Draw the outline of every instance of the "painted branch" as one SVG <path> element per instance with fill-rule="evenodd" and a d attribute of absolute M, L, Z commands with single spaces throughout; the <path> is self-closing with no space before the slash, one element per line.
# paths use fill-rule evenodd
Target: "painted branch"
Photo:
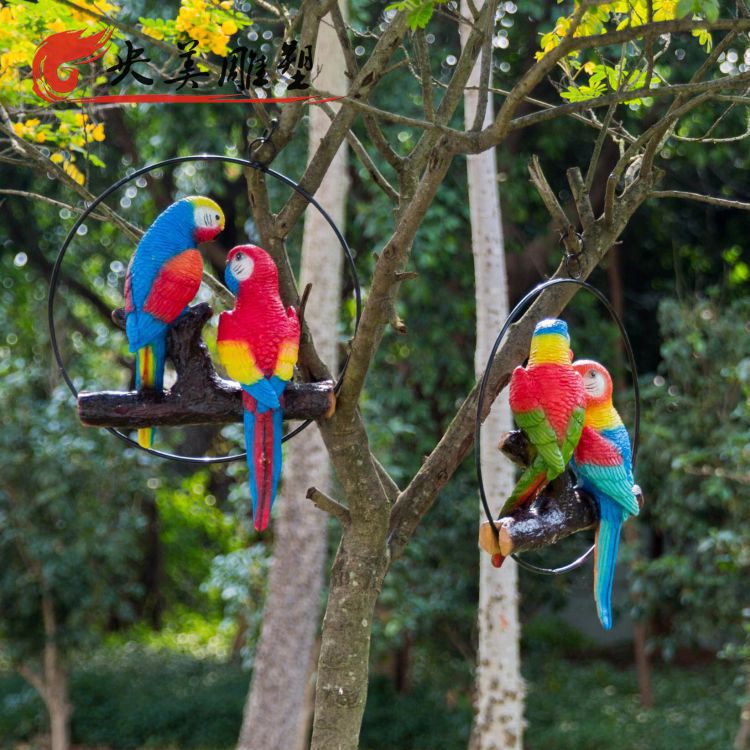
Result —
<path fill-rule="evenodd" d="M 149 426 L 204 424 L 220 424 L 243 421 L 241 389 L 237 383 L 223 379 L 216 373 L 207 348 L 201 337 L 202 328 L 213 314 L 209 304 L 201 303 L 193 307 L 169 329 L 167 351 L 177 374 L 177 381 L 171 389 L 163 393 L 105 391 L 79 394 L 78 407 L 80 420 L 87 425 L 132 429 Z M 290 383 L 284 393 L 284 415 L 291 419 L 315 419 L 331 415 L 336 407 L 332 381 L 304 384 Z M 111 316 L 118 327 L 125 327 L 123 310 L 115 310 Z"/>
<path fill-rule="evenodd" d="M 550 545 L 572 534 L 593 527 L 598 520 L 598 510 L 594 501 L 587 493 L 575 489 L 573 475 L 568 471 L 549 485 L 531 505 L 518 509 L 512 515 L 494 521 L 499 533 L 499 544 L 488 521 L 481 525 L 479 539 L 480 547 L 490 554 L 500 553 L 504 556 Z M 501 451 L 517 464 L 527 466 L 529 461 L 529 445 L 524 435 L 518 430 L 506 434 L 498 446 Z"/>

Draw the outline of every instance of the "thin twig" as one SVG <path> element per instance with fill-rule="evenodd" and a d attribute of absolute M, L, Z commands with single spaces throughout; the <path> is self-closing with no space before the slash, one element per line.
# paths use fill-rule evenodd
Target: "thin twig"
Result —
<path fill-rule="evenodd" d="M 346 135 L 347 141 L 356 155 L 372 177 L 376 184 L 381 188 L 388 198 L 398 204 L 399 198 L 399 194 L 388 181 L 378 168 L 367 152 L 364 146 L 353 131 L 349 130 Z M 336 114 L 332 107 L 327 103 L 323 103 L 319 105 L 328 117 L 333 120 Z"/>
<path fill-rule="evenodd" d="M 27 191 L 11 189 L 0 188 L 0 194 L 7 195 L 12 195 L 31 199 L 47 203 L 59 207 L 67 209 L 78 214 L 83 213 L 85 208 L 78 207 L 53 199 L 41 194 Z M 91 212 L 90 217 L 99 221 L 107 221 L 108 217 L 102 214 Z"/>
<path fill-rule="evenodd" d="M 421 82 L 424 113 L 427 120 L 433 122 L 435 118 L 435 114 L 433 98 L 433 89 L 429 55 L 426 39 L 423 29 L 419 29 L 414 33 L 416 57 Z"/>
<path fill-rule="evenodd" d="M 692 200 L 724 208 L 729 208 L 750 211 L 750 202 L 746 202 L 721 198 L 693 192 L 672 190 L 665 190 L 661 191 L 653 191 L 649 197 L 662 198 L 674 198 Z"/>

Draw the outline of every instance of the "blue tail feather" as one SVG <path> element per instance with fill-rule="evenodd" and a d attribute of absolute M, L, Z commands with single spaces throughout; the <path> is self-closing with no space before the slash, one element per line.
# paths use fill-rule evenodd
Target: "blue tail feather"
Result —
<path fill-rule="evenodd" d="M 249 486 L 251 495 L 253 516 L 256 516 L 258 492 L 256 474 L 254 460 L 254 449 L 255 415 L 250 411 L 245 409 L 243 415 L 246 451 L 247 455 L 246 459 L 249 472 Z"/>
<path fill-rule="evenodd" d="M 272 496 L 271 505 L 273 505 L 277 492 L 281 472 L 282 456 L 282 436 L 283 414 L 281 409 L 276 409 L 273 414 L 274 439 L 273 456 Z"/>
<path fill-rule="evenodd" d="M 594 580 L 594 594 L 599 618 L 605 630 L 611 629 L 612 623 L 611 598 L 621 529 L 623 521 L 623 511 L 618 505 L 607 498 L 597 497 L 600 510 L 600 521 L 596 535 L 596 546 Z"/>

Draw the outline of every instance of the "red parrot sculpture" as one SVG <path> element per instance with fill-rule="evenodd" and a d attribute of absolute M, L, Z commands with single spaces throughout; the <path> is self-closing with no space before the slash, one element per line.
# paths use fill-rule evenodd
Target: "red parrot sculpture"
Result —
<path fill-rule="evenodd" d="M 511 376 L 509 401 L 515 420 L 535 450 L 531 464 L 526 468 L 500 512 L 500 516 L 506 516 L 521 505 L 532 501 L 548 483 L 563 473 L 580 438 L 584 423 L 585 395 L 582 378 L 571 365 L 572 355 L 567 324 L 560 319 L 546 319 L 536 325 L 532 338 L 529 358 L 526 367 L 517 367 Z M 499 555 L 493 555 L 493 564 L 499 568 L 504 559 Z"/>
<path fill-rule="evenodd" d="M 300 322 L 293 307 L 285 308 L 279 295 L 277 267 L 266 251 L 253 244 L 234 247 L 228 254 L 225 275 L 226 284 L 236 297 L 235 309 L 220 314 L 217 341 L 219 358 L 230 376 L 241 384 L 243 393 L 245 439 L 255 530 L 262 531 L 267 527 L 281 472 L 282 406 L 284 388 L 292 378 L 299 348 Z"/>

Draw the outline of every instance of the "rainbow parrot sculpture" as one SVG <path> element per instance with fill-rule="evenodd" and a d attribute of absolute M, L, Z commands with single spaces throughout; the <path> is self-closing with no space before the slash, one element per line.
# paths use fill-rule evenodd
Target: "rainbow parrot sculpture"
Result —
<path fill-rule="evenodd" d="M 219 206 L 210 198 L 194 196 L 177 201 L 159 215 L 143 236 L 128 266 L 125 282 L 126 331 L 130 349 L 136 356 L 136 389 L 162 391 L 166 351 L 167 327 L 180 316 L 198 291 L 203 273 L 202 259 L 196 245 L 214 238 L 224 227 L 224 216 Z M 148 449 L 153 445 L 154 428 L 147 427 L 138 430 L 138 443 Z"/>
<path fill-rule="evenodd" d="M 581 376 L 571 365 L 572 355 L 567 325 L 563 320 L 547 319 L 538 323 L 533 333 L 527 366 L 515 368 L 510 381 L 510 405 L 516 422 L 527 437 L 536 452 L 530 464 L 524 471 L 499 514 L 506 515 L 521 505 L 532 501 L 548 483 L 563 473 L 579 440 L 584 422 L 584 390 Z"/>
<path fill-rule="evenodd" d="M 292 379 L 294 366 L 297 360 L 301 325 L 293 307 L 285 308 L 279 294 L 277 268 L 267 252 L 253 244 L 234 247 L 228 254 L 225 275 L 226 284 L 237 298 L 233 311 L 222 313 L 219 319 L 217 343 L 219 358 L 230 377 L 241 383 L 243 395 L 245 439 L 255 530 L 262 531 L 267 527 L 281 472 L 282 394 L 287 383 Z"/>
<path fill-rule="evenodd" d="M 573 457 L 572 466 L 583 488 L 593 496 L 598 506 L 600 519 L 596 533 L 595 550 L 594 596 L 600 621 L 605 630 L 612 628 L 611 596 L 621 527 L 629 515 L 637 515 L 639 511 L 632 469 L 632 455 L 628 433 L 612 402 L 612 381 L 607 369 L 597 362 L 589 360 L 580 360 L 573 363 L 573 368 L 582 377 L 586 401 L 584 427 Z"/>

